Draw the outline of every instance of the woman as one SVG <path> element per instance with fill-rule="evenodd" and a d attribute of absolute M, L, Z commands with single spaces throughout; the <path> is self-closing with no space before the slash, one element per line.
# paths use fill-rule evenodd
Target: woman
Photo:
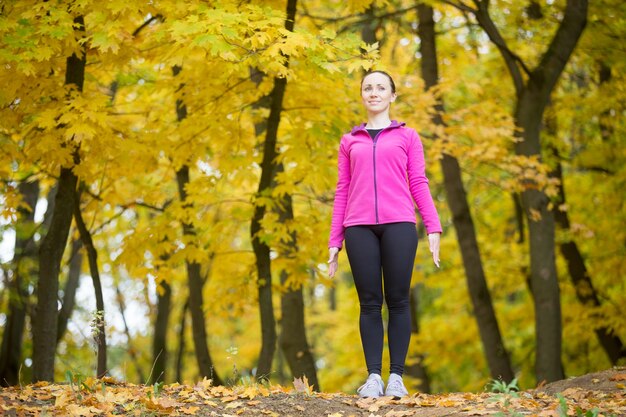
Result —
<path fill-rule="evenodd" d="M 396 100 L 395 82 L 385 71 L 371 71 L 361 81 L 361 97 L 368 116 L 368 122 L 355 127 L 341 138 L 338 160 L 338 179 L 335 196 L 329 243 L 329 276 L 333 277 L 338 267 L 338 255 L 344 240 L 360 304 L 360 333 L 369 377 L 357 392 L 363 397 L 378 397 L 382 395 L 400 397 L 408 395 L 402 379 L 411 331 L 411 320 L 409 304 L 410 283 L 417 245 L 415 202 L 426 229 L 434 263 L 439 267 L 439 243 L 442 230 L 428 185 L 422 144 L 417 133 L 403 124 L 389 119 L 390 104 Z M 385 389 L 381 375 L 384 332 L 381 312 L 384 296 L 389 310 L 388 339 L 390 355 L 390 375 Z"/>

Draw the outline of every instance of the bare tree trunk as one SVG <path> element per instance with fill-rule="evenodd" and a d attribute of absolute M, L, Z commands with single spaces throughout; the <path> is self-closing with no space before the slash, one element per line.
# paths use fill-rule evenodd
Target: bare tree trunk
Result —
<path fill-rule="evenodd" d="M 267 209 L 266 205 L 256 204 L 250 228 L 250 234 L 256 259 L 257 281 L 262 340 L 256 374 L 257 380 L 268 380 L 272 367 L 272 363 L 276 348 L 276 322 L 273 309 L 272 294 L 272 283 L 270 247 L 258 237 L 262 230 L 261 224 Z M 277 146 L 277 135 L 283 99 L 287 82 L 285 78 L 275 78 L 273 90 L 267 100 L 263 98 L 261 105 L 269 105 L 270 113 L 266 123 L 255 126 L 256 133 L 260 134 L 265 126 L 266 131 L 261 166 L 261 174 L 257 193 L 257 197 L 266 197 L 270 195 L 273 182 L 276 176 L 277 166 L 276 159 L 278 155 Z M 287 17 L 285 21 L 285 28 L 289 31 L 293 31 L 297 0 L 288 0 L 286 8 Z"/>
<path fill-rule="evenodd" d="M 149 382 L 149 384 L 166 381 L 166 373 L 168 357 L 167 334 L 171 305 L 172 293 L 171 286 L 163 280 L 157 284 L 161 287 L 161 291 L 157 290 L 157 313 L 154 327 L 153 344 L 153 368 Z"/>
<path fill-rule="evenodd" d="M 57 345 L 63 338 L 67 328 L 67 324 L 73 311 L 75 304 L 75 297 L 79 285 L 83 259 L 83 255 L 80 249 L 82 248 L 82 242 L 80 239 L 72 240 L 71 247 L 71 252 L 68 277 L 64 287 L 62 307 L 59 313 L 57 331 Z"/>
<path fill-rule="evenodd" d="M 601 304 L 584 261 L 583 257 L 576 243 L 573 239 L 559 241 L 559 248 L 567 264 L 568 271 L 578 299 L 584 305 L 590 307 L 599 307 Z M 558 151 L 554 146 L 550 146 L 551 153 L 555 156 L 556 164 L 550 175 L 558 181 L 558 198 L 552 209 L 557 226 L 566 231 L 570 231 L 570 222 L 567 210 L 560 210 L 561 206 L 566 205 L 566 200 L 561 159 Z M 620 359 L 626 357 L 626 351 L 620 338 L 607 326 L 593 328 L 600 343 L 612 364 L 616 366 Z M 546 128 L 551 134 L 556 135 L 557 131 L 556 121 L 554 117 L 546 117 Z"/>
<path fill-rule="evenodd" d="M 455 7 L 474 14 L 479 24 L 499 50 L 510 73 L 517 96 L 516 106 L 514 115 L 516 124 L 522 132 L 517 134 L 520 140 L 515 145 L 517 155 L 541 157 L 541 148 L 540 133 L 543 114 L 551 94 L 586 25 L 588 4 L 588 0 L 567 0 L 561 23 L 550 44 L 536 68 L 531 70 L 518 55 L 509 49 L 489 14 L 489 1 L 474 1 L 477 8 L 473 9 L 463 2 L 454 3 Z M 521 196 L 529 231 L 531 284 L 535 310 L 536 342 L 536 362 L 535 369 L 537 382 L 563 379 L 564 375 L 561 359 L 562 333 L 560 295 L 556 272 L 554 244 L 554 216 L 549 207 L 549 200 L 545 193 L 534 187 L 529 187 Z"/>
<path fill-rule="evenodd" d="M 36 244 L 34 240 L 34 216 L 36 205 L 39 195 L 39 182 L 21 182 L 18 187 L 23 200 L 29 208 L 18 207 L 19 215 L 15 230 L 16 236 L 14 250 L 12 278 L 8 282 L 7 290 L 8 296 L 8 310 L 5 323 L 0 354 L 0 386 L 10 386 L 19 383 L 19 369 L 21 364 L 23 336 L 29 299 L 27 287 L 29 282 L 34 282 L 36 274 Z"/>
<path fill-rule="evenodd" d="M 320 390 L 314 359 L 307 340 L 305 322 L 303 290 L 302 285 L 295 287 L 289 284 L 289 274 L 285 271 L 281 271 L 281 282 L 284 291 L 281 295 L 281 332 L 279 342 L 282 350 L 288 363 L 293 377 L 298 378 L 306 376 L 309 384 L 316 390 Z M 294 220 L 292 199 L 290 195 L 285 195 L 278 205 L 281 222 L 290 222 Z M 290 242 L 282 242 L 281 256 L 290 257 L 297 251 L 297 234 L 292 233 Z M 284 167 L 280 163 L 276 170 L 281 173 Z"/>
<path fill-rule="evenodd" d="M 74 202 L 74 217 L 84 246 L 86 250 L 95 293 L 96 305 L 96 316 L 94 320 L 96 331 L 94 338 L 96 342 L 97 350 L 97 377 L 101 378 L 105 376 L 107 372 L 107 352 L 106 337 L 105 310 L 101 283 L 97 261 L 97 253 L 91 235 L 84 222 L 80 206 L 80 192 Z"/>
<path fill-rule="evenodd" d="M 462 256 L 469 291 L 485 354 L 492 378 L 509 382 L 513 380 L 514 376 L 508 353 L 505 349 L 483 268 L 474 225 L 461 175 L 461 171 L 457 159 L 445 153 L 441 161 L 448 204 L 453 216 L 453 220 Z M 426 88 L 430 89 L 438 84 L 438 71 L 433 13 L 432 7 L 421 3 L 418 8 L 420 45 L 422 72 Z M 444 125 L 441 115 L 444 111 L 442 100 L 438 99 L 436 107 L 436 113 L 433 117 L 435 125 Z"/>
<path fill-rule="evenodd" d="M 201 264 L 191 261 L 186 261 L 188 279 L 189 295 L 189 308 L 191 313 L 193 338 L 195 351 L 200 375 L 212 379 L 215 385 L 222 385 L 223 383 L 216 372 L 211 358 L 207 340 L 208 338 L 204 313 L 203 290 L 203 282 L 201 274 Z M 185 164 L 181 169 L 177 171 L 177 179 L 180 198 L 185 203 L 187 196 L 185 188 L 189 181 L 189 167 Z M 188 237 L 195 237 L 196 233 L 192 224 L 188 223 L 183 223 L 183 234 Z"/>
<path fill-rule="evenodd" d="M 70 167 L 62 167 L 58 184 L 58 190 L 55 201 L 55 208 L 52 217 L 50 227 L 41 245 L 39 255 L 39 280 L 37 288 L 37 304 L 33 329 L 33 381 L 53 381 L 58 319 L 58 293 L 60 264 L 67 241 L 75 203 L 77 196 L 76 190 L 78 179 Z M 81 92 L 84 81 L 86 58 L 86 47 L 83 43 L 80 57 L 75 54 L 67 58 L 67 63 L 65 85 L 72 85 Z M 75 31 L 78 36 L 84 37 L 84 20 L 81 15 L 74 19 Z M 80 162 L 77 149 L 72 149 L 74 167 Z M 75 146 L 71 142 L 67 146 Z"/>
<path fill-rule="evenodd" d="M 207 339 L 206 324 L 204 314 L 203 292 L 202 292 L 204 283 L 201 274 L 201 265 L 193 261 L 186 261 L 186 265 L 188 278 L 189 298 L 189 307 L 191 314 L 194 346 L 200 375 L 212 379 L 215 385 L 224 385 L 216 372 L 211 358 Z M 189 165 L 183 165 L 176 173 L 179 196 L 184 207 L 189 207 L 191 203 L 187 203 L 187 197 L 186 186 L 190 182 L 189 169 Z M 187 117 L 187 108 L 182 99 L 176 99 L 176 106 L 177 120 L 181 121 Z M 183 235 L 194 239 L 197 234 L 192 223 L 188 222 L 183 222 Z M 181 67 L 175 66 L 173 70 L 174 77 L 181 71 Z"/>
<path fill-rule="evenodd" d="M 179 340 L 176 358 L 176 363 L 175 370 L 176 374 L 175 381 L 178 382 L 182 382 L 182 371 L 184 362 L 185 346 L 185 336 L 186 320 L 189 303 L 189 298 L 184 303 L 181 314 L 180 326 L 178 334 Z"/>
<path fill-rule="evenodd" d="M 431 393 L 430 380 L 424 362 L 425 354 L 419 354 L 416 359 L 415 363 L 406 366 L 404 373 L 418 380 L 418 391 L 424 393 Z M 421 286 L 419 284 L 411 288 L 410 297 L 411 323 L 411 333 L 416 337 L 420 332 L 420 327 L 419 322 L 420 318 L 419 305 L 419 293 Z"/>

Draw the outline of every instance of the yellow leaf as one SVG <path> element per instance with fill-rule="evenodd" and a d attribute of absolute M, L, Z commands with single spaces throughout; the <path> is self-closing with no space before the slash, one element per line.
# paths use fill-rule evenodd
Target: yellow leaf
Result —
<path fill-rule="evenodd" d="M 230 409 L 237 408 L 243 406 L 243 403 L 239 401 L 235 401 L 228 403 L 225 407 L 225 409 Z"/>
<path fill-rule="evenodd" d="M 69 404 L 66 409 L 69 413 L 69 415 L 79 417 L 90 417 L 97 414 L 100 414 L 100 410 L 95 407 L 86 407 L 80 406 L 76 404 Z"/>
<path fill-rule="evenodd" d="M 55 407 L 64 407 L 74 401 L 70 393 L 63 391 L 60 395 L 56 397 L 55 403 Z"/>

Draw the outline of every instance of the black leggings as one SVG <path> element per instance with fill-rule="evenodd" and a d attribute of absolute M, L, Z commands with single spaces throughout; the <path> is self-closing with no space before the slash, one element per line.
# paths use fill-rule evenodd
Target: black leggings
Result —
<path fill-rule="evenodd" d="M 384 331 L 381 312 L 383 301 L 383 274 L 384 276 L 384 296 L 388 309 L 389 316 L 388 327 L 388 338 L 390 357 L 390 371 L 399 375 L 403 374 L 411 333 L 411 321 L 409 301 L 411 279 L 417 246 L 417 234 L 415 224 L 408 222 L 375 225 L 353 226 L 346 228 L 345 235 L 346 249 L 360 303 L 360 333 L 368 372 L 381 374 Z"/>

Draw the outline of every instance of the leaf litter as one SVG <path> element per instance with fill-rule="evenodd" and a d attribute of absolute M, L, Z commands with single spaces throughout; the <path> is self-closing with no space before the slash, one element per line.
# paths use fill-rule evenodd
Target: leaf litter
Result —
<path fill-rule="evenodd" d="M 314 392 L 306 378 L 295 378 L 292 387 L 256 384 L 239 385 L 234 387 L 214 386 L 208 378 L 193 385 L 173 384 L 158 387 L 120 382 L 108 377 L 101 379 L 89 378 L 79 387 L 69 384 L 50 384 L 42 382 L 25 386 L 17 386 L 0 389 L 0 415 L 7 416 L 199 416 L 224 417 L 251 416 L 360 417 L 426 417 L 481 416 L 527 416 L 550 417 L 584 416 L 607 417 L 626 416 L 626 368 L 621 367 L 545 385 L 538 388 L 514 393 L 452 393 L 435 395 L 419 393 L 398 400 L 388 397 L 365 399 L 342 393 Z"/>

